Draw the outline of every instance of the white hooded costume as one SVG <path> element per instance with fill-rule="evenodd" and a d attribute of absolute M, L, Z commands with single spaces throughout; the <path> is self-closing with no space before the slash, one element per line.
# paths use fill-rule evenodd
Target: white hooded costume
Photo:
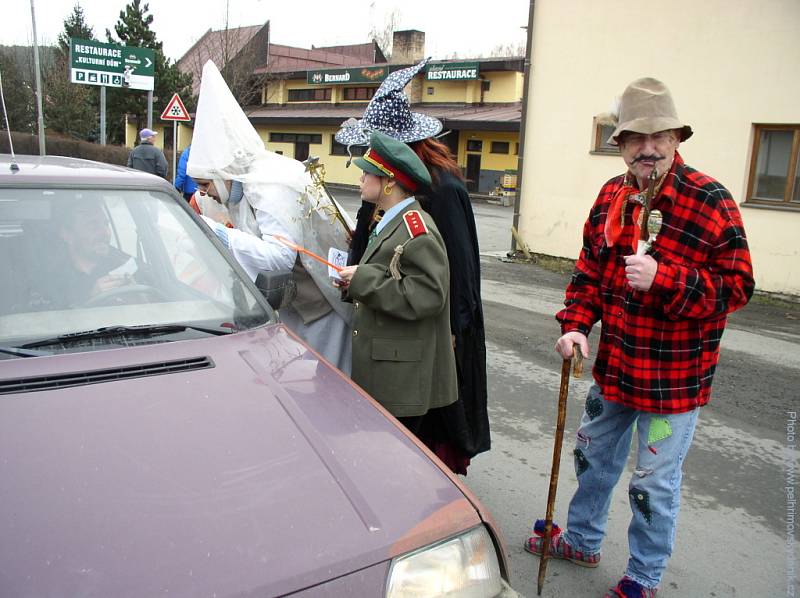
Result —
<path fill-rule="evenodd" d="M 281 320 L 329 361 L 349 375 L 351 359 L 351 306 L 341 301 L 339 292 L 330 282 L 327 266 L 289 247 L 271 236 L 278 235 L 325 258 L 330 248 L 348 250 L 346 228 L 334 217 L 337 212 L 329 197 L 313 184 L 310 176 L 301 162 L 269 151 L 233 96 L 214 63 L 208 60 L 203 70 L 191 152 L 186 170 L 190 177 L 212 180 L 235 228 L 227 228 L 213 219 L 203 218 L 226 244 L 251 279 L 255 280 L 259 271 L 292 270 L 298 295 L 287 308 L 280 310 Z M 243 197 L 234 203 L 235 198 L 229 198 L 224 181 L 239 181 L 243 187 Z"/>

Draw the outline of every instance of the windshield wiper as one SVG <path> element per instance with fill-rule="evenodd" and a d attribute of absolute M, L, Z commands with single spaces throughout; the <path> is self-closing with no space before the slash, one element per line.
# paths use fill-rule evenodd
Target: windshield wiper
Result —
<path fill-rule="evenodd" d="M 52 355 L 52 352 L 27 349 L 23 347 L 4 346 L 0 346 L 0 353 L 12 355 L 20 357 L 35 357 Z"/>
<path fill-rule="evenodd" d="M 69 333 L 50 338 L 41 339 L 23 344 L 18 348 L 29 349 L 37 347 L 83 340 L 108 338 L 118 336 L 145 335 L 159 335 L 177 333 L 188 330 L 195 330 L 213 335 L 222 335 L 229 334 L 235 330 L 225 327 L 219 328 L 205 327 L 189 324 L 179 324 L 174 324 L 127 326 L 122 325 L 102 327 L 96 329 Z"/>

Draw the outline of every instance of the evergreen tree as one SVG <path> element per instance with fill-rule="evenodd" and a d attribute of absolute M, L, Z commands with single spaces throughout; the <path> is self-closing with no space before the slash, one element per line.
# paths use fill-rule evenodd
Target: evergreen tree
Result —
<path fill-rule="evenodd" d="M 0 75 L 2 75 L 2 84 L 7 112 L 8 125 L 11 131 L 33 133 L 36 129 L 35 96 L 33 89 L 26 82 L 18 66 L 16 58 L 7 49 L 0 49 Z M 0 119 L 0 129 L 5 130 L 6 126 L 5 119 Z"/>
<path fill-rule="evenodd" d="M 61 53 L 68 56 L 70 49 L 70 38 L 77 38 L 91 40 L 95 39 L 93 29 L 86 23 L 83 10 L 79 3 L 76 3 L 71 14 L 64 20 L 64 30 L 58 35 L 58 43 Z"/>
<path fill-rule="evenodd" d="M 46 125 L 48 129 L 66 134 L 82 140 L 94 140 L 99 132 L 99 87 L 71 83 L 69 58 L 70 38 L 94 39 L 93 29 L 87 25 L 82 7 L 76 3 L 72 12 L 64 21 L 64 30 L 58 35 L 58 52 L 53 63 L 43 68 L 44 86 L 47 92 L 44 108 Z"/>
<path fill-rule="evenodd" d="M 184 74 L 179 71 L 176 64 L 164 56 L 161 42 L 157 40 L 156 35 L 152 29 L 153 15 L 149 13 L 149 4 L 140 0 L 132 0 L 119 15 L 119 19 L 114 28 L 115 37 L 108 29 L 106 33 L 109 42 L 127 46 L 141 47 L 152 49 L 155 55 L 155 82 L 153 103 L 154 119 L 159 114 L 174 93 L 179 93 L 184 98 L 191 98 L 191 75 Z M 147 91 L 124 89 L 109 89 L 108 98 L 108 128 L 110 142 L 124 143 L 124 126 L 126 114 L 135 119 L 139 129 L 146 125 L 147 113 Z"/>

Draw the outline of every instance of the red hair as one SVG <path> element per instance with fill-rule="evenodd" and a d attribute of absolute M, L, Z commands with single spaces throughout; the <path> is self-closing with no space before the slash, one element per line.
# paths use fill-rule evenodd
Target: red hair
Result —
<path fill-rule="evenodd" d="M 409 145 L 428 168 L 435 182 L 439 181 L 439 173 L 443 171 L 451 174 L 461 181 L 465 181 L 461 170 L 447 145 L 433 138 L 427 138 L 422 140 L 410 143 Z"/>

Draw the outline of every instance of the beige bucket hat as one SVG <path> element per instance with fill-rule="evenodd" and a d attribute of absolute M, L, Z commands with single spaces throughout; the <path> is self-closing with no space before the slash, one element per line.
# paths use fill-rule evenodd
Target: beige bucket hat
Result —
<path fill-rule="evenodd" d="M 670 92 L 664 83 L 654 78 L 647 77 L 634 80 L 624 91 L 620 101 L 618 117 L 611 123 L 617 126 L 607 142 L 612 145 L 618 145 L 617 138 L 622 132 L 627 131 L 645 134 L 651 134 L 661 131 L 673 129 L 681 129 L 681 141 L 685 141 L 692 136 L 693 132 L 690 126 L 685 124 L 678 118 L 674 103 Z"/>

